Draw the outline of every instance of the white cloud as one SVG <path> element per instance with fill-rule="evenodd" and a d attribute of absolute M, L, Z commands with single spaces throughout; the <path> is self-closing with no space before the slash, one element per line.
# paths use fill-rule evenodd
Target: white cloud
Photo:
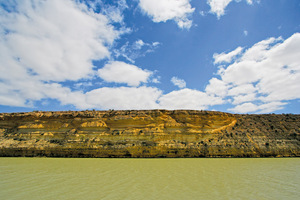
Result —
<path fill-rule="evenodd" d="M 160 79 L 159 81 L 160 77 L 159 75 L 157 78 L 154 78 L 151 80 L 152 82 L 157 84 L 160 83 Z"/>
<path fill-rule="evenodd" d="M 199 13 L 201 16 L 205 16 L 207 14 L 203 11 L 199 11 Z"/>
<path fill-rule="evenodd" d="M 135 59 L 140 58 L 138 57 L 143 57 L 147 54 L 152 52 L 157 48 L 158 48 L 160 44 L 159 42 L 155 42 L 149 43 L 142 41 L 144 40 L 138 39 L 140 40 L 137 40 L 132 44 L 130 46 L 129 42 L 125 42 L 127 43 L 125 44 L 118 49 L 114 49 L 113 51 L 116 58 L 120 57 L 124 57 L 127 60 L 132 63 L 135 63 Z"/>
<path fill-rule="evenodd" d="M 300 68 L 300 33 L 296 33 L 284 41 L 281 37 L 277 38 L 270 38 L 257 43 L 247 49 L 237 58 L 233 59 L 234 63 L 230 64 L 226 67 L 221 68 L 218 73 L 220 75 L 220 79 L 213 78 L 207 86 L 206 91 L 224 97 L 224 94 L 227 94 L 225 98 L 237 106 L 228 110 L 235 112 L 270 112 L 281 109 L 288 101 L 300 98 Z M 220 86 L 223 86 L 223 92 L 218 91 Z"/>
<path fill-rule="evenodd" d="M 219 20 L 221 16 L 225 14 L 225 9 L 229 4 L 229 3 L 233 1 L 234 0 L 207 0 L 207 3 L 211 8 L 210 12 L 217 15 L 217 16 Z M 253 1 L 251 0 L 246 0 L 247 4 L 252 5 L 253 3 Z M 236 2 L 240 2 L 242 0 L 235 0 Z M 261 0 L 255 0 L 258 2 Z"/>
<path fill-rule="evenodd" d="M 243 49 L 242 47 L 237 47 L 235 50 L 228 53 L 224 53 L 224 52 L 220 54 L 215 53 L 213 56 L 214 60 L 214 64 L 222 63 L 223 62 L 230 63 L 234 57 L 235 57 L 241 53 Z"/>
<path fill-rule="evenodd" d="M 134 48 L 136 49 L 140 49 L 146 44 L 140 39 L 138 40 L 134 43 Z"/>
<path fill-rule="evenodd" d="M 152 45 L 154 47 L 158 46 L 159 45 L 161 44 L 158 42 L 153 42 Z"/>
<path fill-rule="evenodd" d="M 241 104 L 241 103 L 254 101 L 258 98 L 256 98 L 256 94 L 254 93 L 250 93 L 248 94 L 242 94 L 234 96 L 233 95 L 233 100 L 235 100 L 231 103 L 234 105 Z"/>
<path fill-rule="evenodd" d="M 152 74 L 152 72 L 138 68 L 137 66 L 125 63 L 123 62 L 115 61 L 107 64 L 102 68 L 98 70 L 98 75 L 104 80 L 108 82 L 122 83 L 126 83 L 130 86 L 139 86 L 141 82 L 142 83 L 146 83 L 148 79 Z"/>
<path fill-rule="evenodd" d="M 245 104 L 238 105 L 235 107 L 227 110 L 232 111 L 236 113 L 245 113 L 254 112 L 258 110 L 258 106 L 252 103 L 243 103 Z"/>
<path fill-rule="evenodd" d="M 103 12 L 112 22 L 119 23 L 123 23 L 124 18 L 122 14 L 122 11 L 120 9 L 113 7 L 107 7 L 109 8 L 105 9 L 105 12 Z"/>
<path fill-rule="evenodd" d="M 92 0 L 94 1 L 89 0 L 84 2 L 95 12 L 99 12 L 104 15 L 113 23 L 118 23 L 123 24 L 124 22 L 123 23 L 124 18 L 123 13 L 128 7 L 126 0 L 119 0 L 115 2 L 111 2 L 115 4 L 114 5 L 106 4 L 101 0 Z"/>
<path fill-rule="evenodd" d="M 165 94 L 159 89 L 154 87 L 149 87 L 143 86 L 141 87 L 119 87 L 113 88 L 105 87 L 97 89 L 87 92 L 84 96 L 86 102 L 80 102 L 80 99 L 75 105 L 78 107 L 82 105 L 87 106 L 84 108 L 118 109 L 192 109 L 201 110 L 206 109 L 210 106 L 217 105 L 225 102 L 219 97 L 213 96 L 197 90 L 187 89 L 187 88 Z"/>
<path fill-rule="evenodd" d="M 67 0 L 63 1 L 57 0 L 25 0 L 23 1 L 12 1 L 2 2 L 6 6 L 0 7 L 0 78 L 2 86 L 0 93 L 0 104 L 4 105 L 19 106 L 32 106 L 33 101 L 45 98 L 57 98 L 64 103 L 73 101 L 72 98 L 65 99 L 61 96 L 57 96 L 57 91 L 72 95 L 72 91 L 68 88 L 60 86 L 59 82 L 68 80 L 75 81 L 84 78 L 91 78 L 95 73 L 92 62 L 94 60 L 100 60 L 110 56 L 109 47 L 119 36 L 121 32 L 116 30 L 110 25 L 107 17 L 102 14 L 95 13 L 84 5 L 76 1 Z M 13 8 L 9 12 L 3 8 Z"/>
<path fill-rule="evenodd" d="M 91 106 L 87 103 L 85 94 L 81 91 L 71 91 L 71 89 L 66 87 L 63 87 L 61 84 L 55 83 L 51 84 L 46 84 L 40 85 L 41 90 L 43 90 L 43 94 L 45 95 L 45 99 L 46 98 L 56 99 L 60 101 L 62 105 L 66 105 L 70 104 L 80 109 L 85 109 L 90 107 Z"/>
<path fill-rule="evenodd" d="M 186 88 L 177 91 L 173 91 L 167 94 L 166 94 L 159 98 L 159 102 L 160 107 L 167 109 L 192 109 L 203 110 L 208 108 L 208 106 L 222 104 L 223 102 L 222 98 L 208 95 L 206 93 L 196 90 Z"/>
<path fill-rule="evenodd" d="M 248 4 L 252 5 L 251 4 L 254 2 L 251 0 L 246 0 Z"/>
<path fill-rule="evenodd" d="M 275 102 L 277 101 L 273 102 L 267 103 L 260 105 L 258 110 L 260 110 L 259 113 L 270 113 L 274 111 L 280 110 L 284 108 L 284 105 L 288 104 L 284 102 Z"/>
<path fill-rule="evenodd" d="M 242 94 L 247 94 L 256 92 L 256 91 L 255 87 L 251 84 L 241 84 L 229 89 L 228 92 L 228 96 L 234 96 Z"/>
<path fill-rule="evenodd" d="M 268 50 L 270 50 L 273 46 L 274 45 L 278 44 L 278 42 L 282 41 L 282 38 L 280 37 L 276 38 L 272 37 L 270 38 L 257 43 L 250 48 L 246 50 L 241 59 L 245 61 L 255 61 L 255 62 L 259 61 L 263 61 L 268 55 Z"/>
<path fill-rule="evenodd" d="M 216 78 L 212 78 L 212 80 L 211 78 L 208 85 L 207 85 L 205 90 L 207 94 L 212 95 L 214 95 L 222 97 L 226 96 L 227 94 L 228 87 L 225 82 Z"/>
<path fill-rule="evenodd" d="M 4 10 L 1 11 L 1 29 L 3 30 L 1 36 L 1 48 L 4 49 L 11 62 L 15 62 L 23 68 L 30 70 L 41 80 L 61 81 L 68 80 L 76 80 L 93 74 L 93 66 L 90 60 L 95 60 L 102 59 L 110 55 L 108 47 L 120 34 L 110 26 L 107 19 L 104 15 L 94 13 L 90 11 L 82 4 L 77 4 L 72 1 L 58 1 L 60 0 L 42 1 L 35 0 L 33 1 L 19 1 L 16 5 L 16 13 L 8 12 Z M 10 31 L 5 35 L 4 30 Z"/>
<path fill-rule="evenodd" d="M 283 106 L 287 104 L 288 103 L 278 102 L 269 102 L 271 103 L 260 104 L 262 105 L 257 105 L 253 103 L 246 103 L 242 104 L 228 110 L 235 112 L 236 113 L 249 113 L 259 111 L 258 113 L 270 113 L 274 111 L 280 110 L 284 108 Z"/>
<path fill-rule="evenodd" d="M 182 79 L 180 79 L 176 77 L 172 77 L 171 80 L 171 81 L 174 85 L 179 87 L 180 88 L 185 88 L 186 86 L 186 82 Z"/>
<path fill-rule="evenodd" d="M 165 22 L 168 20 L 174 20 L 180 28 L 184 28 L 188 29 L 190 28 L 192 24 L 192 20 L 189 19 L 189 15 L 193 13 L 195 9 L 191 7 L 190 2 L 190 0 L 140 0 L 140 1 L 139 5 L 143 12 L 144 12 L 151 17 L 154 22 Z"/>
<path fill-rule="evenodd" d="M 207 2 L 211 8 L 210 12 L 216 14 L 219 19 L 222 15 L 226 14 L 225 13 L 225 9 L 227 6 L 232 0 L 207 0 Z"/>
<path fill-rule="evenodd" d="M 90 106 L 93 107 L 105 109 L 156 109 L 160 106 L 156 102 L 159 97 L 160 97 L 162 92 L 158 88 L 148 87 L 143 86 L 138 88 L 132 87 L 125 87 L 111 88 L 105 87 L 93 90 L 87 93 L 86 96 L 87 101 Z"/>
<path fill-rule="evenodd" d="M 51 95 L 58 99 L 64 104 L 72 104 L 81 109 L 99 108 L 104 109 L 191 109 L 202 110 L 206 109 L 210 106 L 221 104 L 225 102 L 219 97 L 213 96 L 197 90 L 187 89 L 187 88 L 165 94 L 159 89 L 155 87 L 149 87 L 145 86 L 137 87 L 106 87 L 95 89 L 84 94 L 79 91 L 75 93 L 70 91 L 65 88 L 61 88 L 57 86 L 56 90 L 50 90 L 56 93 Z"/>

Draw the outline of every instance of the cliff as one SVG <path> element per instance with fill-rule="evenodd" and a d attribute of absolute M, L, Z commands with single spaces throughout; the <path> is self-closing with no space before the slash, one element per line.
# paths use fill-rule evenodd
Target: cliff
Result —
<path fill-rule="evenodd" d="M 178 110 L 174 111 L 162 110 L 130 110 L 126 111 L 81 111 L 14 113 L 0 113 L 0 156 L 37 156 L 60 157 L 291 157 L 300 156 L 300 115 L 285 114 L 281 115 L 270 114 L 264 115 L 239 115 L 219 112 L 207 111 Z"/>

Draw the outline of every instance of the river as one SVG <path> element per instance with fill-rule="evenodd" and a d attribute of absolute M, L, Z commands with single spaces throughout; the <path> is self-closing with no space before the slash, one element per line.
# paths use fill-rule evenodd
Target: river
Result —
<path fill-rule="evenodd" d="M 50 199 L 66 199 L 83 200 L 105 199 L 109 200 L 116 199 L 137 199 L 164 199 L 183 199 L 253 199 L 300 199 L 300 158 L 221 158 L 215 159 L 199 158 L 177 159 L 109 159 L 77 158 L 0 158 L 0 198 L 4 200 L 13 199 L 19 200 Z"/>

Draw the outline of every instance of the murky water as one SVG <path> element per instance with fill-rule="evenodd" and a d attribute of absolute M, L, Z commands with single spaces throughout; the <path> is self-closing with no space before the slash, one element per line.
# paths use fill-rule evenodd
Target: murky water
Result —
<path fill-rule="evenodd" d="M 137 199 L 235 199 L 300 199 L 300 158 L 277 158 L 233 159 L 229 158 L 221 159 L 100 159 L 48 158 L 0 158 L 0 199 L 18 199 L 22 200 L 43 199 Z"/>

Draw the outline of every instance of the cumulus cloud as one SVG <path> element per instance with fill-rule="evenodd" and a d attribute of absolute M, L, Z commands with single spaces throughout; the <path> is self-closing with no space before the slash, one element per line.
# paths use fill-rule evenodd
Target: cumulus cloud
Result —
<path fill-rule="evenodd" d="M 268 113 L 272 112 L 276 110 L 279 110 L 284 108 L 283 106 L 287 104 L 288 103 L 280 102 L 272 102 L 259 105 L 257 105 L 253 103 L 249 102 L 251 103 L 247 103 L 241 104 L 233 108 L 229 109 L 229 111 L 232 111 L 236 113 L 246 113 L 257 112 L 258 110 L 258 113 Z"/>
<path fill-rule="evenodd" d="M 231 97 L 233 98 L 233 100 L 232 104 L 234 105 L 238 105 L 245 102 L 251 102 L 256 100 L 257 98 L 256 99 L 256 94 L 254 93 L 251 93 L 247 94 L 242 94 Z"/>
<path fill-rule="evenodd" d="M 174 85 L 179 87 L 180 88 L 185 88 L 186 86 L 186 82 L 182 79 L 180 79 L 176 77 L 172 77 L 171 80 L 171 81 Z"/>
<path fill-rule="evenodd" d="M 184 28 L 188 29 L 190 28 L 192 24 L 192 20 L 189 19 L 189 16 L 193 13 L 195 9 L 191 7 L 190 2 L 190 0 L 140 0 L 139 5 L 143 12 L 144 12 L 149 16 L 151 17 L 153 21 L 157 23 L 160 22 L 165 22 L 168 20 L 174 20 L 180 28 L 184 29 Z"/>
<path fill-rule="evenodd" d="M 90 11 L 82 4 L 77 4 L 72 1 L 61 1 L 57 0 L 49 1 L 36 1 L 21 1 L 16 4 L 16 13 L 8 12 L 2 9 L 1 14 L 2 19 L 1 22 L 1 48 L 5 50 L 8 58 L 13 62 L 31 71 L 35 74 L 42 80 L 53 80 L 57 81 L 72 80 L 76 80 L 89 75 L 93 73 L 91 60 L 96 60 L 105 58 L 110 55 L 107 45 L 111 44 L 118 36 L 118 32 L 113 29 L 108 23 L 107 18 L 103 15 L 94 13 Z"/>
<path fill-rule="evenodd" d="M 235 50 L 228 53 L 224 53 L 224 52 L 220 54 L 215 53 L 213 56 L 214 60 L 214 64 L 222 63 L 223 62 L 230 63 L 234 57 L 235 57 L 241 53 L 243 49 L 242 47 L 237 47 Z"/>
<path fill-rule="evenodd" d="M 98 75 L 104 80 L 108 82 L 123 83 L 127 84 L 130 86 L 139 86 L 141 82 L 142 83 L 146 83 L 148 79 L 152 74 L 152 72 L 137 67 L 137 66 L 118 61 L 114 61 L 107 64 L 102 68 L 98 70 Z"/>
<path fill-rule="evenodd" d="M 210 12 L 217 15 L 217 16 L 219 20 L 221 16 L 225 14 L 225 9 L 228 5 L 229 3 L 233 1 L 234 0 L 207 0 L 207 3 L 211 8 Z M 247 4 L 252 5 L 253 3 L 253 1 L 251 0 L 246 0 Z M 240 2 L 240 0 L 235 0 L 236 2 Z M 256 1 L 259 2 L 259 0 Z"/>
<path fill-rule="evenodd" d="M 207 94 L 198 90 L 195 90 L 186 88 L 177 91 L 173 91 L 167 94 L 166 94 L 159 98 L 159 104 L 162 108 L 171 109 L 192 109 L 203 110 L 208 108 L 208 106 L 216 105 L 221 104 L 224 102 L 222 98 L 210 95 Z"/>
<path fill-rule="evenodd" d="M 216 78 L 213 78 L 209 80 L 209 84 L 206 86 L 205 90 L 207 94 L 214 95 L 222 97 L 224 97 L 226 96 L 228 92 L 228 88 L 227 84 L 223 81 Z"/>
<path fill-rule="evenodd" d="M 63 1 L 57 0 L 47 0 L 43 1 L 37 0 L 25 0 L 23 1 L 12 1 L 2 2 L 3 7 L 0 8 L 0 78 L 2 86 L 0 93 L 0 104 L 4 105 L 21 106 L 32 106 L 32 101 L 44 98 L 56 98 L 51 95 L 51 90 L 56 91 L 63 91 L 71 94 L 70 88 L 63 88 L 59 83 L 67 80 L 76 81 L 83 78 L 91 78 L 95 73 L 92 61 L 106 58 L 110 56 L 109 49 L 115 39 L 119 37 L 121 32 L 114 29 L 105 15 L 96 13 L 91 10 L 84 4 L 75 1 L 67 0 Z"/>
<path fill-rule="evenodd" d="M 253 84 L 240 84 L 242 85 L 238 85 L 228 90 L 228 96 L 234 96 L 246 94 L 257 92 L 256 91 L 255 85 L 254 87 Z M 221 82 L 224 84 L 226 84 L 223 81 Z"/>
<path fill-rule="evenodd" d="M 80 98 L 73 101 L 76 107 L 84 109 L 89 108 L 116 109 L 194 109 L 201 110 L 206 109 L 210 106 L 215 105 L 222 104 L 223 102 L 222 98 L 208 95 L 205 93 L 197 90 L 187 89 L 187 88 L 165 94 L 161 90 L 157 88 L 153 87 L 141 86 L 143 87 L 117 87 L 113 88 L 107 87 L 99 88 L 86 93 L 82 96 L 80 93 L 76 94 Z M 65 98 L 62 95 L 61 99 Z"/>
<path fill-rule="evenodd" d="M 225 14 L 225 9 L 227 6 L 232 0 L 208 0 L 207 2 L 211 8 L 210 12 L 216 14 L 219 19 L 220 17 L 221 16 Z"/>
<path fill-rule="evenodd" d="M 300 98 L 300 68 L 300 33 L 296 33 L 284 41 L 281 37 L 277 38 L 269 38 L 259 42 L 244 51 L 239 57 L 235 57 L 233 63 L 226 66 L 221 67 L 218 72 L 220 79 L 213 78 L 206 87 L 206 91 L 212 94 L 226 98 L 236 106 L 229 111 L 238 112 L 270 112 L 281 109 L 287 104 L 287 101 Z M 218 89 L 222 86 L 222 90 Z M 236 50 L 234 50 L 234 55 Z"/>
<path fill-rule="evenodd" d="M 113 88 L 105 87 L 93 90 L 87 93 L 86 94 L 87 103 L 92 107 L 107 109 L 157 109 L 159 106 L 156 101 L 160 97 L 162 93 L 159 89 L 152 87 L 147 87 L 143 86 L 138 88 L 134 87 L 123 87 Z"/>

